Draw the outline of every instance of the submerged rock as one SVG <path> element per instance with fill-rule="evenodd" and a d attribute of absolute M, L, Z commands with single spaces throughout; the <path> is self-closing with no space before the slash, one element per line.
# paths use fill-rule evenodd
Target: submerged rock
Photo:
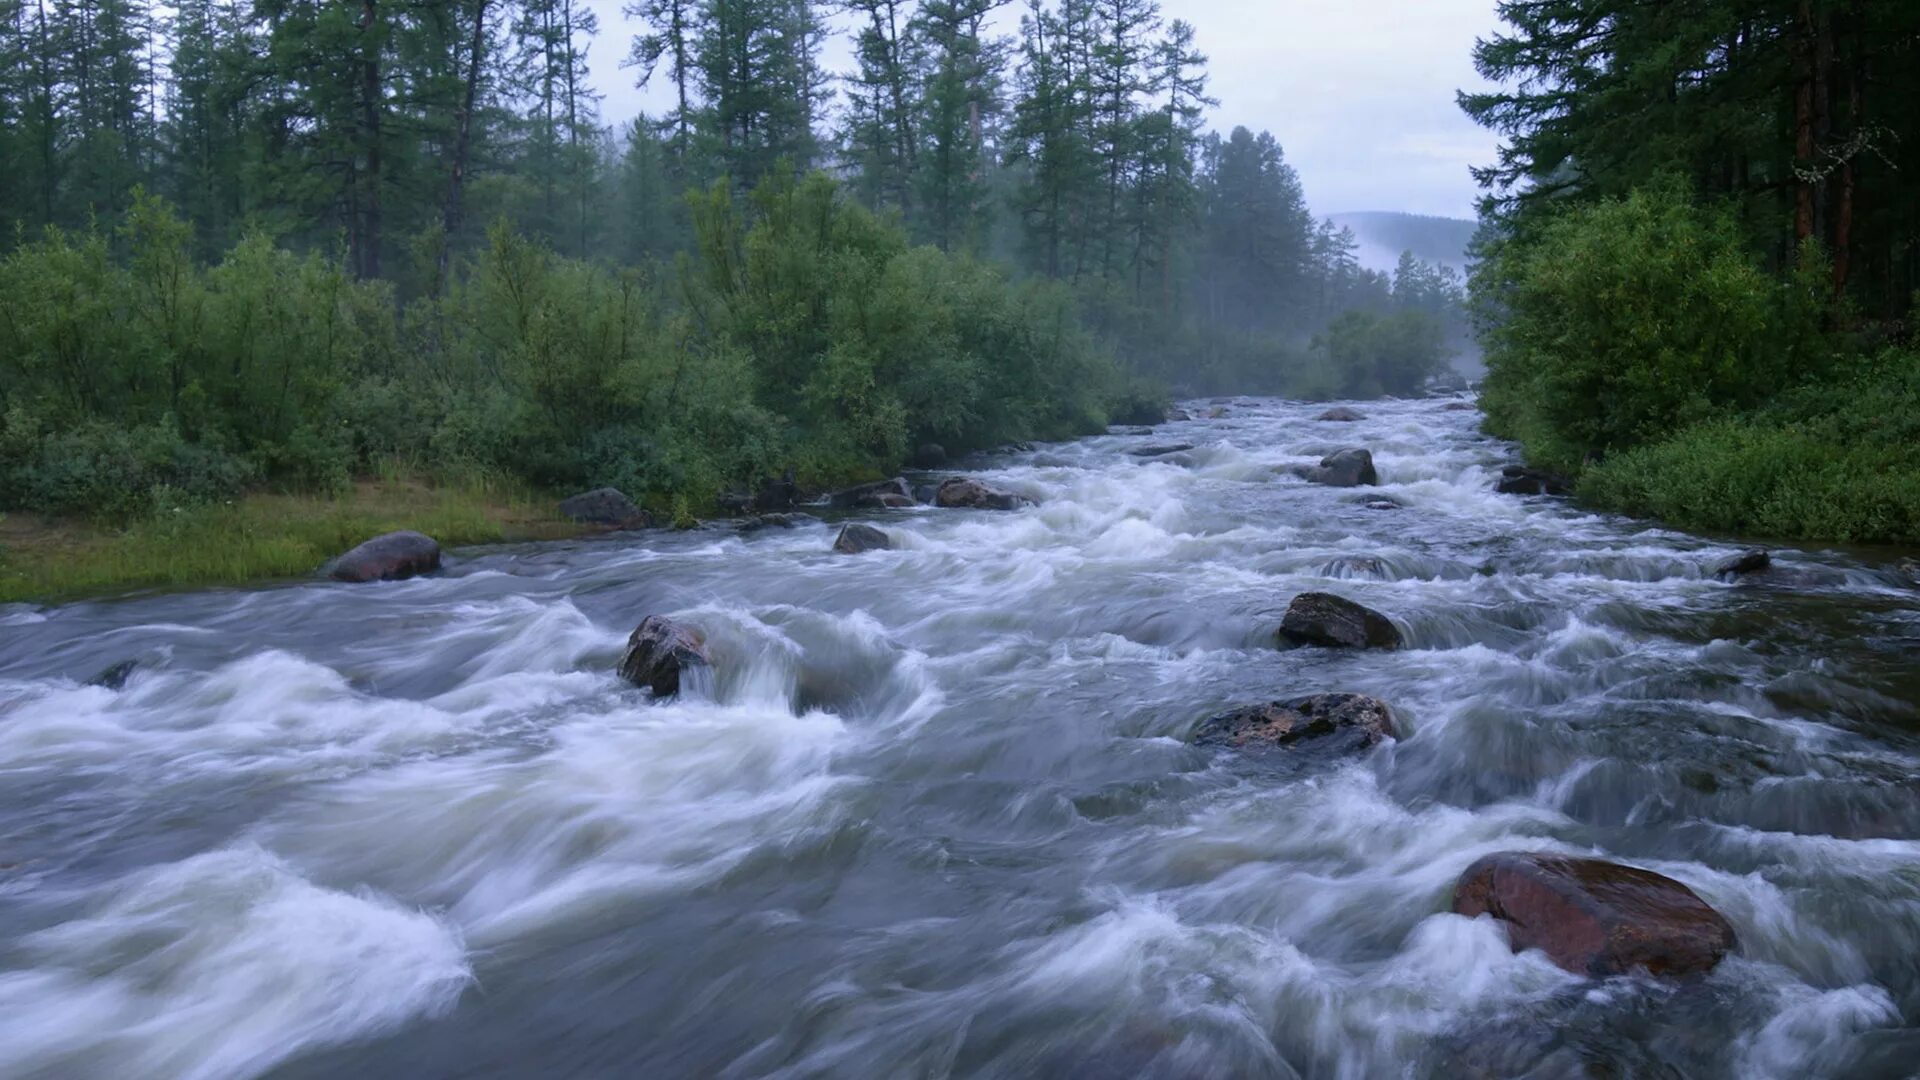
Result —
<path fill-rule="evenodd" d="M 1484 856 L 1468 867 L 1455 886 L 1451 910 L 1466 916 L 1489 915 L 1505 923 L 1514 950 L 1540 948 L 1559 966 L 1576 974 L 1604 977 L 1642 970 L 1654 975 L 1686 975 L 1710 971 L 1737 942 L 1734 930 L 1724 917 L 1682 883 L 1647 870 L 1596 859 L 1523 852 L 1505 852 Z"/>
<path fill-rule="evenodd" d="M 1207 419 L 1218 419 L 1226 417 L 1230 414 L 1227 409 L 1223 407 L 1213 407 L 1207 414 Z"/>
<path fill-rule="evenodd" d="M 828 496 L 828 504 L 837 509 L 846 509 L 907 506 L 914 505 L 912 490 L 904 478 L 896 477 L 886 480 L 865 484 L 835 492 Z"/>
<path fill-rule="evenodd" d="M 1131 456 L 1145 458 L 1162 456 L 1187 451 L 1194 449 L 1194 444 L 1181 442 L 1179 443 L 1156 444 L 1134 449 L 1128 452 Z"/>
<path fill-rule="evenodd" d="M 635 684 L 651 689 L 655 697 L 671 697 L 679 692 L 683 675 L 688 669 L 711 666 L 703 637 L 698 631 L 681 625 L 663 616 L 654 615 L 646 617 L 631 635 L 618 669 L 620 676 Z"/>
<path fill-rule="evenodd" d="M 1385 577 L 1387 572 L 1383 563 L 1377 557 L 1348 555 L 1333 558 L 1321 570 L 1321 576 L 1341 578 L 1366 577 Z"/>
<path fill-rule="evenodd" d="M 364 542 L 324 566 L 323 573 L 333 580 L 347 582 L 367 582 L 379 580 L 399 580 L 440 569 L 442 552 L 436 541 L 421 533 L 409 530 L 387 533 Z"/>
<path fill-rule="evenodd" d="M 139 668 L 140 664 L 138 660 L 129 659 L 115 664 L 102 671 L 89 680 L 87 685 L 118 691 L 124 688 L 131 675 Z"/>
<path fill-rule="evenodd" d="M 964 477 L 954 477 L 942 482 L 936 490 L 933 501 L 935 505 L 944 508 L 960 508 L 1006 510 L 1013 510 L 1025 505 L 1029 501 L 1018 495 L 995 488 L 975 479 Z"/>
<path fill-rule="evenodd" d="M 867 551 L 888 549 L 892 547 L 891 539 L 887 533 L 875 527 L 858 523 L 853 523 L 845 526 L 836 538 L 832 549 L 836 552 L 847 554 L 859 554 Z"/>
<path fill-rule="evenodd" d="M 1185 421 L 1191 421 L 1192 415 L 1183 409 L 1175 408 L 1170 410 L 1167 415 L 1166 420 L 1170 422 Z"/>
<path fill-rule="evenodd" d="M 1442 407 L 1442 411 L 1474 411 L 1479 408 L 1475 402 L 1467 401 L 1450 401 Z"/>
<path fill-rule="evenodd" d="M 1564 478 L 1542 471 L 1516 465 L 1503 466 L 1501 478 L 1496 483 L 1495 488 L 1498 493 L 1526 495 L 1567 495 L 1570 491 L 1570 486 Z"/>
<path fill-rule="evenodd" d="M 1301 470 L 1300 475 L 1311 482 L 1338 487 L 1377 486 L 1378 478 L 1370 451 L 1363 448 L 1344 448 L 1324 457 L 1318 466 Z"/>
<path fill-rule="evenodd" d="M 1401 635 L 1392 622 L 1383 614 L 1336 595 L 1319 592 L 1308 592 L 1296 596 L 1289 605 L 1276 635 L 1283 640 L 1294 644 L 1336 647 L 1395 649 L 1402 644 Z"/>
<path fill-rule="evenodd" d="M 1716 576 L 1725 577 L 1734 577 L 1758 572 L 1769 568 L 1771 564 L 1771 557 L 1768 551 L 1761 549 L 1751 549 L 1721 561 L 1713 567 L 1711 573 Z"/>
<path fill-rule="evenodd" d="M 1404 508 L 1402 503 L 1390 498 L 1379 497 L 1364 500 L 1360 504 L 1363 508 L 1376 511 L 1387 510 L 1396 510 Z"/>
<path fill-rule="evenodd" d="M 653 525 L 651 516 L 617 488 L 605 487 L 569 497 L 559 503 L 558 510 L 561 515 L 577 523 L 601 526 L 617 529 L 645 528 Z"/>
<path fill-rule="evenodd" d="M 1315 749 L 1336 752 L 1359 751 L 1397 734 L 1388 705 L 1376 699 L 1352 693 L 1329 693 L 1241 708 L 1206 720 L 1196 729 L 1193 739 L 1196 745 L 1252 749 L 1292 747 L 1310 740 Z"/>
<path fill-rule="evenodd" d="M 1329 409 L 1318 415 L 1316 419 L 1320 421 L 1339 422 L 1354 422 L 1366 419 L 1365 414 L 1348 407 L 1340 406 Z"/>

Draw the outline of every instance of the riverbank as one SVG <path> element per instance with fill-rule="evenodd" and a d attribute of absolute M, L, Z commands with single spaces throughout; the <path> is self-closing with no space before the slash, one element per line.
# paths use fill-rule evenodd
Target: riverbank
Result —
<path fill-rule="evenodd" d="M 379 533 L 400 529 L 418 529 L 448 546 L 559 538 L 579 534 L 580 527 L 558 516 L 553 501 L 524 490 L 485 485 L 435 486 L 412 480 L 362 480 L 341 496 L 251 494 L 224 505 L 180 509 L 120 529 L 27 514 L 0 514 L 0 603 L 62 600 L 148 588 L 165 589 L 235 584 L 310 575 L 326 560 Z"/>

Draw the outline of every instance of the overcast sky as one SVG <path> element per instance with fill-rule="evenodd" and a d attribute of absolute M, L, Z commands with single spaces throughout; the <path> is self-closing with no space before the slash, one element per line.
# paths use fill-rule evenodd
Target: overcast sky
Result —
<path fill-rule="evenodd" d="M 1162 0 L 1165 16 L 1193 23 L 1201 49 L 1209 55 L 1213 95 L 1222 101 L 1211 121 L 1223 131 L 1237 125 L 1272 131 L 1301 176 L 1316 214 L 1379 209 L 1472 218 L 1476 191 L 1467 167 L 1491 161 L 1497 140 L 1462 115 L 1453 101 L 1457 89 L 1481 85 L 1469 57 L 1473 41 L 1497 28 L 1493 0 Z M 601 32 L 589 56 L 607 120 L 623 124 L 643 108 L 656 109 L 666 100 L 660 89 L 636 90 L 630 71 L 616 66 L 636 28 L 620 14 L 620 0 L 586 0 L 600 17 Z M 824 56 L 829 68 L 844 70 L 849 50 L 837 41 Z M 1017 6 L 1006 8 L 1008 31 L 1017 25 Z"/>

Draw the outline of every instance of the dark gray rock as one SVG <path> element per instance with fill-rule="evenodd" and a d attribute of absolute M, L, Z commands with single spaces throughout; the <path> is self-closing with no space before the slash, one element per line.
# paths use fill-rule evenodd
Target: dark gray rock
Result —
<path fill-rule="evenodd" d="M 799 501 L 800 493 L 793 470 L 787 470 L 780 478 L 768 480 L 754 496 L 753 508 L 762 511 L 777 512 L 791 509 Z"/>
<path fill-rule="evenodd" d="M 1721 561 L 1712 568 L 1712 575 L 1730 578 L 1759 572 L 1768 569 L 1771 564 L 1771 557 L 1768 551 L 1761 549 L 1751 549 Z"/>
<path fill-rule="evenodd" d="M 417 531 L 398 531 L 376 537 L 361 544 L 327 564 L 321 572 L 335 581 L 356 582 L 403 579 L 440 569 L 442 551 L 435 540 Z"/>
<path fill-rule="evenodd" d="M 1476 403 L 1469 401 L 1452 401 L 1444 405 L 1442 411 L 1475 411 L 1478 407 Z"/>
<path fill-rule="evenodd" d="M 88 681 L 88 685 L 100 687 L 115 691 L 123 689 L 129 678 L 140 666 L 139 661 L 130 659 L 117 663 L 102 671 Z"/>
<path fill-rule="evenodd" d="M 836 552 L 844 554 L 856 554 L 876 550 L 885 550 L 892 547 L 891 539 L 887 533 L 875 527 L 858 523 L 852 523 L 845 526 L 836 538 L 832 549 Z"/>
<path fill-rule="evenodd" d="M 1283 641 L 1295 644 L 1334 647 L 1394 649 L 1402 644 L 1401 634 L 1387 616 L 1337 595 L 1319 592 L 1308 592 L 1296 596 L 1289 605 L 1277 634 Z"/>
<path fill-rule="evenodd" d="M 1335 487 L 1373 486 L 1379 482 L 1370 451 L 1362 448 L 1344 448 L 1324 457 L 1318 466 L 1304 470 L 1300 475 L 1312 482 Z"/>
<path fill-rule="evenodd" d="M 913 505 L 913 496 L 911 488 L 903 478 L 896 477 L 887 480 L 861 485 L 836 492 L 828 496 L 829 505 L 837 509 L 871 508 L 902 504 L 899 500 L 905 500 L 904 505 Z"/>
<path fill-rule="evenodd" d="M 744 520 L 739 526 L 742 532 L 757 531 L 767 529 L 791 529 L 802 525 L 816 523 L 818 519 L 803 513 L 766 513 Z"/>
<path fill-rule="evenodd" d="M 1570 485 L 1565 479 L 1554 474 L 1517 465 L 1503 466 L 1501 478 L 1496 483 L 1495 488 L 1498 493 L 1524 495 L 1567 495 L 1570 491 Z"/>
<path fill-rule="evenodd" d="M 1351 408 L 1339 406 L 1327 410 L 1317 416 L 1316 420 L 1335 422 L 1354 422 L 1366 419 L 1365 414 Z"/>
<path fill-rule="evenodd" d="M 618 489 L 607 487 L 575 495 L 561 501 L 558 508 L 561 515 L 577 523 L 620 529 L 644 528 L 652 525 L 652 517 Z"/>
<path fill-rule="evenodd" d="M 1130 456 L 1146 458 L 1163 456 L 1195 449 L 1192 443 L 1177 443 L 1159 444 L 1146 446 L 1129 451 Z"/>
<path fill-rule="evenodd" d="M 1329 693 L 1241 708 L 1206 720 L 1196 730 L 1193 740 L 1197 745 L 1249 750 L 1288 748 L 1310 743 L 1316 751 L 1351 752 L 1365 749 L 1397 734 L 1390 710 L 1382 701 L 1362 695 L 1346 693 Z"/>
<path fill-rule="evenodd" d="M 649 688 L 656 697 L 670 697 L 679 693 L 684 673 L 696 668 L 710 668 L 711 663 L 703 637 L 698 631 L 681 625 L 663 616 L 653 615 L 644 619 L 632 634 L 619 665 L 619 675 L 636 685 Z"/>
<path fill-rule="evenodd" d="M 1007 510 L 1018 509 L 1029 501 L 1018 495 L 995 488 L 975 479 L 964 477 L 955 477 L 942 482 L 935 493 L 934 505 L 944 508 L 957 508 Z"/>

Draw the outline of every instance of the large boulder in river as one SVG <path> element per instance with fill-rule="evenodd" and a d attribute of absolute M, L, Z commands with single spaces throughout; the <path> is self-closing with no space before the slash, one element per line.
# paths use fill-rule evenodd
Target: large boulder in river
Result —
<path fill-rule="evenodd" d="M 887 533 L 875 527 L 858 523 L 851 523 L 842 528 L 833 545 L 833 551 L 845 554 L 857 554 L 875 550 L 885 550 L 892 547 L 891 539 Z"/>
<path fill-rule="evenodd" d="M 904 478 L 897 477 L 886 480 L 857 486 L 833 493 L 827 497 L 830 506 L 840 509 L 899 507 L 914 505 L 912 490 Z"/>
<path fill-rule="evenodd" d="M 1730 578 L 1758 572 L 1769 568 L 1771 564 L 1771 557 L 1769 552 L 1763 549 L 1751 549 L 1720 561 L 1711 569 L 1714 576 Z"/>
<path fill-rule="evenodd" d="M 653 615 L 645 618 L 631 635 L 618 669 L 621 676 L 634 684 L 649 688 L 656 697 L 669 697 L 679 693 L 684 673 L 691 669 L 711 667 L 703 636 L 696 630 L 681 625 L 663 616 Z"/>
<path fill-rule="evenodd" d="M 1293 644 L 1338 647 L 1395 649 L 1403 643 L 1399 631 L 1385 615 L 1339 596 L 1320 592 L 1301 593 L 1291 601 L 1277 632 L 1278 637 Z"/>
<path fill-rule="evenodd" d="M 1329 693 L 1241 708 L 1206 720 L 1196 729 L 1193 740 L 1197 745 L 1250 749 L 1290 748 L 1307 742 L 1320 751 L 1341 752 L 1362 750 L 1397 734 L 1389 708 L 1377 699 L 1352 693 Z"/>
<path fill-rule="evenodd" d="M 407 530 L 388 533 L 366 541 L 330 562 L 323 569 L 323 573 L 333 580 L 347 582 L 367 582 L 381 580 L 399 580 L 440 569 L 441 549 L 435 540 L 419 532 Z"/>
<path fill-rule="evenodd" d="M 1501 478 L 1495 484 L 1497 493 L 1525 495 L 1567 495 L 1571 486 L 1565 479 L 1554 474 L 1518 465 L 1503 466 Z"/>
<path fill-rule="evenodd" d="M 1006 510 L 1017 509 L 1026 504 L 1027 500 L 1018 495 L 995 488 L 972 478 L 962 477 L 953 477 L 941 483 L 934 495 L 934 505 L 944 508 L 960 508 Z"/>
<path fill-rule="evenodd" d="M 1354 422 L 1366 419 L 1366 415 L 1350 407 L 1338 406 L 1327 410 L 1317 416 L 1316 419 L 1320 421 L 1339 422 Z"/>
<path fill-rule="evenodd" d="M 1482 857 L 1467 868 L 1455 886 L 1451 910 L 1468 917 L 1486 914 L 1505 923 L 1514 950 L 1539 948 L 1561 968 L 1582 975 L 1605 977 L 1641 970 L 1654 975 L 1687 975 L 1711 970 L 1737 942 L 1728 920 L 1682 883 L 1654 872 L 1597 859 L 1528 852 L 1503 852 Z"/>
<path fill-rule="evenodd" d="M 651 516 L 617 488 L 605 487 L 573 496 L 561 501 L 558 508 L 561 515 L 576 523 L 600 526 L 617 529 L 644 528 L 652 524 Z"/>
<path fill-rule="evenodd" d="M 1373 486 L 1378 484 L 1378 477 L 1370 451 L 1363 448 L 1344 448 L 1324 457 L 1317 467 L 1305 470 L 1302 475 L 1311 482 L 1338 487 Z"/>

